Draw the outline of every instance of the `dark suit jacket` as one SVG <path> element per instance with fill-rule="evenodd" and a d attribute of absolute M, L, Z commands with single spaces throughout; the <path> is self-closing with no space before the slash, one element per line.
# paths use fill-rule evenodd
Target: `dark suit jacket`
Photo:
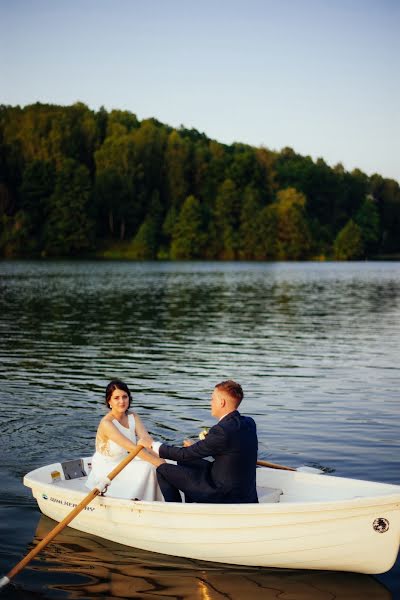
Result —
<path fill-rule="evenodd" d="M 177 461 L 181 465 L 190 467 L 190 462 L 206 457 L 214 457 L 214 462 L 202 461 L 204 465 L 200 479 L 198 471 L 186 491 L 194 501 L 234 503 L 251 503 L 258 502 L 256 487 L 256 466 L 258 446 L 256 424 L 252 418 L 243 416 L 237 411 L 233 411 L 220 420 L 217 424 L 210 429 L 205 439 L 198 442 L 188 447 L 179 448 L 162 444 L 159 449 L 160 457 Z"/>

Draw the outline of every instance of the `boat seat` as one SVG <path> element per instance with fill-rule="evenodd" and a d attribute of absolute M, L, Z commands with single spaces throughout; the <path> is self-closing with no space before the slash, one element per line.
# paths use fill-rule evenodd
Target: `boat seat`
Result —
<path fill-rule="evenodd" d="M 257 491 L 258 495 L 259 503 L 277 503 L 280 501 L 280 497 L 284 492 L 280 489 L 261 486 L 257 487 Z"/>

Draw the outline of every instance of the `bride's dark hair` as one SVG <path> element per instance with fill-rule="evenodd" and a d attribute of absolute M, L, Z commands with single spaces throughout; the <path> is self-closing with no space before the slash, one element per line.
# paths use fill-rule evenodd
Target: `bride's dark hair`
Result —
<path fill-rule="evenodd" d="M 132 399 L 131 393 L 126 383 L 120 380 L 116 379 L 113 380 L 107 385 L 105 395 L 105 402 L 108 408 L 110 408 L 109 402 L 111 397 L 114 390 L 118 389 L 127 393 L 128 394 L 129 402 L 128 408 L 130 407 Z"/>

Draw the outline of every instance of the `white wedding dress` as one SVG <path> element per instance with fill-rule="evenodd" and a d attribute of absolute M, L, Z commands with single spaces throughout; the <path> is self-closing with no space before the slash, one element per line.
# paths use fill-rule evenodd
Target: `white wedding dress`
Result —
<path fill-rule="evenodd" d="M 164 501 L 157 481 L 156 468 L 148 462 L 136 457 L 116 476 L 108 487 L 105 495 L 113 497 L 151 501 Z M 85 485 L 91 490 L 115 468 L 126 456 L 128 452 L 110 439 L 103 443 L 96 437 L 96 451 L 92 459 L 92 468 Z M 129 429 L 123 426 L 114 418 L 113 423 L 123 435 L 136 445 L 135 418 L 133 414 L 128 414 Z"/>

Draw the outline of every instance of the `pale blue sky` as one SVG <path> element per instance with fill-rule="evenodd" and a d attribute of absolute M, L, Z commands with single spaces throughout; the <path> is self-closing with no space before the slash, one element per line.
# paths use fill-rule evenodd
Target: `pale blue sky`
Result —
<path fill-rule="evenodd" d="M 141 119 L 155 117 L 168 125 L 195 128 L 224 143 L 237 141 L 278 150 L 288 145 L 301 154 L 322 157 L 331 165 L 341 161 L 348 170 L 358 167 L 368 174 L 377 173 L 400 180 L 400 0 L 147 0 L 0 0 L 0 103 L 25 105 L 39 101 L 66 105 L 79 100 L 96 110 L 101 106 L 131 110 Z"/>

